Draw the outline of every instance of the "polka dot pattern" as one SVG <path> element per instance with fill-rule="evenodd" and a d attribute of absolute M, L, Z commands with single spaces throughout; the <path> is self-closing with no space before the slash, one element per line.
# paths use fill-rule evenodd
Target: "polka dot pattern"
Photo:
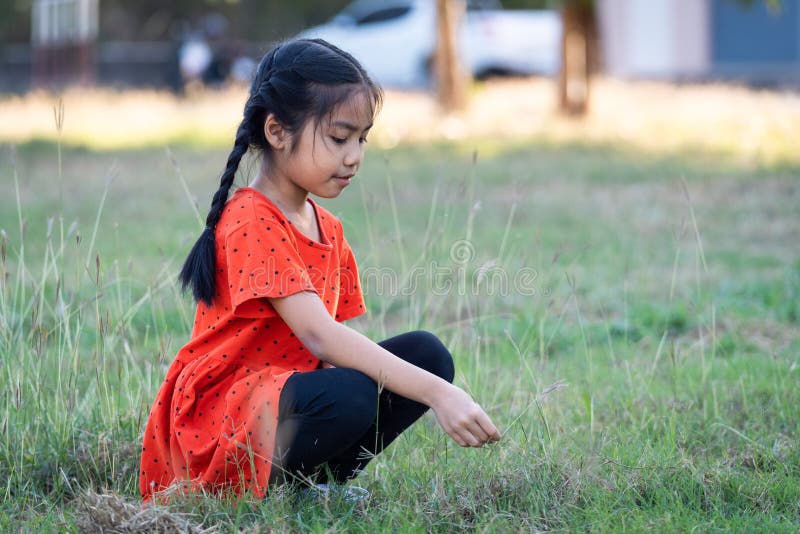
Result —
<path fill-rule="evenodd" d="M 322 241 L 316 241 L 302 234 L 267 197 L 250 187 L 239 188 L 228 201 L 216 229 L 216 295 L 212 306 L 198 303 L 190 341 L 179 351 L 160 388 L 147 421 L 142 448 L 139 491 L 146 502 L 166 491 L 250 491 L 257 496 L 264 496 L 270 472 L 280 392 L 286 380 L 295 372 L 309 372 L 321 363 L 300 341 L 277 314 L 268 300 L 304 291 L 316 292 L 333 318 L 341 322 L 365 312 L 355 258 L 342 232 L 341 221 L 309 198 L 316 213 Z"/>

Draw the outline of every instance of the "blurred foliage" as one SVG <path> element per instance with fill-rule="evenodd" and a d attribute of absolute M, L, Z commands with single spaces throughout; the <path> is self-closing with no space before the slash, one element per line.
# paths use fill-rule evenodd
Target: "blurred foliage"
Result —
<path fill-rule="evenodd" d="M 105 38 L 119 39 L 126 26 L 124 21 L 138 21 L 137 27 L 131 29 L 125 39 L 153 40 L 174 37 L 181 31 L 180 22 L 188 23 L 195 29 L 206 14 L 217 13 L 225 16 L 229 23 L 226 34 L 230 37 L 258 41 L 269 41 L 287 37 L 308 26 L 326 21 L 348 4 L 349 0 L 271 0 L 267 2 L 260 0 L 180 0 L 103 0 L 103 27 L 106 32 Z M 116 16 L 122 23 L 114 24 L 110 19 Z"/>
<path fill-rule="evenodd" d="M 545 9 L 557 7 L 557 0 L 502 0 L 501 3 L 505 9 Z"/>
<path fill-rule="evenodd" d="M 575 3 L 594 4 L 598 0 L 501 0 L 502 5 L 508 9 L 534 9 L 557 8 L 563 3 Z M 782 0 L 728 0 L 739 4 L 745 8 L 749 8 L 759 3 L 765 3 L 772 13 L 780 13 Z"/>
<path fill-rule="evenodd" d="M 0 2 L 0 46 L 6 42 L 13 42 L 28 41 L 30 37 L 30 15 L 32 0 L 4 0 Z"/>
<path fill-rule="evenodd" d="M 188 27 L 196 27 L 204 16 L 213 13 L 223 14 L 229 22 L 227 33 L 229 37 L 257 41 L 268 41 L 288 37 L 305 27 L 326 21 L 348 4 L 349 0 L 211 0 L 101 0 L 101 40 L 164 40 L 176 38 Z M 27 42 L 30 37 L 30 16 L 32 0 L 1 0 L 0 5 L 0 45 L 9 42 Z M 504 8 L 511 9 L 532 9 L 557 8 L 564 2 L 593 2 L 597 0 L 500 0 Z M 775 13 L 780 13 L 781 0 L 728 0 L 747 8 L 763 2 Z"/>
<path fill-rule="evenodd" d="M 100 14 L 101 40 L 166 40 L 177 37 L 188 28 L 197 28 L 204 16 L 215 13 L 223 15 L 229 22 L 226 33 L 228 37 L 256 41 L 268 41 L 288 37 L 305 27 L 326 21 L 348 4 L 350 0 L 271 0 L 267 2 L 260 0 L 100 0 Z M 30 13 L 33 0 L 1 0 L 0 5 L 0 42 L 27 42 L 30 37 Z"/>
<path fill-rule="evenodd" d="M 780 13 L 781 8 L 782 0 L 732 0 L 746 8 L 749 8 L 754 5 L 761 2 L 765 3 L 770 11 L 774 13 Z"/>

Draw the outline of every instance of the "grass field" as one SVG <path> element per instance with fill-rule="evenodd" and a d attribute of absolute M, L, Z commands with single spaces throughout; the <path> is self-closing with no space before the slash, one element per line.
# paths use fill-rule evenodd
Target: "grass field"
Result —
<path fill-rule="evenodd" d="M 504 433 L 504 440 L 486 449 L 459 449 L 428 414 L 374 461 L 357 483 L 373 492 L 368 504 L 353 506 L 339 500 L 316 502 L 277 492 L 262 502 L 225 502 L 197 497 L 160 509 L 138 510 L 136 477 L 141 429 L 158 385 L 178 348 L 187 340 L 194 306 L 176 287 L 176 273 L 201 228 L 195 209 L 204 217 L 228 150 L 217 144 L 174 143 L 172 147 L 93 149 L 42 141 L 0 145 L 0 431 L 1 531 L 31 531 L 123 529 L 202 531 L 480 531 L 699 531 L 798 532 L 800 519 L 800 164 L 784 146 L 763 149 L 777 158 L 684 146 L 655 151 L 614 140 L 549 139 L 535 134 L 506 140 L 477 135 L 453 141 L 407 141 L 370 149 L 359 179 L 338 199 L 322 202 L 341 218 L 358 259 L 370 314 L 353 325 L 376 340 L 413 328 L 429 329 L 444 339 L 456 358 L 456 383 L 472 393 Z M 238 185 L 245 185 L 253 165 L 245 165 Z"/>

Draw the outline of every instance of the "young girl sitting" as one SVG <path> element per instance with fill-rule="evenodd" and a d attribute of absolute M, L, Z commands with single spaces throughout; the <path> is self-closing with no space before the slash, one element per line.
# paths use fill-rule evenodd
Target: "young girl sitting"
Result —
<path fill-rule="evenodd" d="M 296 479 L 320 487 L 350 479 L 428 409 L 432 408 L 442 428 L 461 446 L 479 447 L 501 437 L 484 411 L 461 389 L 451 384 L 455 373 L 451 355 L 435 335 L 421 331 L 407 333 L 376 343 L 341 323 L 365 312 L 354 254 L 344 236 L 341 221 L 309 197 L 336 198 L 353 179 L 361 163 L 368 132 L 381 99 L 381 91 L 352 56 L 322 40 L 296 40 L 279 45 L 266 54 L 259 64 L 228 161 L 201 235 L 191 251 L 179 276 L 184 288 L 190 287 L 198 303 L 190 341 L 178 352 L 157 395 L 143 437 L 139 490 L 145 500 L 174 491 L 218 492 L 227 489 L 263 496 L 270 485 Z M 240 160 L 250 148 L 263 152 L 261 170 L 249 186 L 239 188 L 228 198 Z"/>

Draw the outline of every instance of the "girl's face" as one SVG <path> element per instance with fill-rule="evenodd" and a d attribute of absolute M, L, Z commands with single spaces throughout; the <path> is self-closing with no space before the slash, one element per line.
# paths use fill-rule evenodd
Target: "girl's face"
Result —
<path fill-rule="evenodd" d="M 294 151 L 288 151 L 279 163 L 281 173 L 298 187 L 319 197 L 328 198 L 337 197 L 347 186 L 358 170 L 363 159 L 366 139 L 372 124 L 372 115 L 370 103 L 364 93 L 358 92 L 347 101 L 337 107 L 334 112 L 315 124 L 310 120 L 301 131 Z"/>

